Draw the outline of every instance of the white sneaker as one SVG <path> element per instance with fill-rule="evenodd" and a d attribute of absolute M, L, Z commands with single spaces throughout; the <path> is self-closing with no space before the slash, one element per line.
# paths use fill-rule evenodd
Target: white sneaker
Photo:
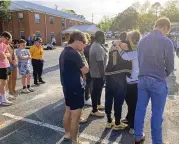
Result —
<path fill-rule="evenodd" d="M 34 92 L 35 90 L 34 89 L 30 87 L 30 88 L 27 89 L 31 92 Z"/>
<path fill-rule="evenodd" d="M 86 102 L 85 100 L 85 105 L 92 106 L 92 102 L 90 97 Z"/>
<path fill-rule="evenodd" d="M 26 94 L 31 92 L 26 88 L 27 89 L 22 89 L 22 91 L 21 92 Z"/>
<path fill-rule="evenodd" d="M 11 95 L 10 95 L 6 98 L 10 101 L 11 101 L 16 99 L 16 97 L 15 97 Z"/>

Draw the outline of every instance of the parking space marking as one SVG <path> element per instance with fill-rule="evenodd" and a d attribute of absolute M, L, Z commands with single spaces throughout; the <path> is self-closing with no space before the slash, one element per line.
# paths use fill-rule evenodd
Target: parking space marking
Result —
<path fill-rule="evenodd" d="M 20 129 L 17 129 L 13 131 L 4 136 L 0 138 L 0 141 L 8 137 L 18 131 Z"/>
<path fill-rule="evenodd" d="M 64 102 L 62 102 L 53 107 L 53 109 L 54 109 L 64 104 Z"/>
<path fill-rule="evenodd" d="M 3 113 L 2 115 L 13 119 L 23 121 L 29 123 L 34 124 L 39 126 L 48 128 L 62 133 L 66 133 L 65 132 L 64 128 L 59 127 L 57 126 L 42 122 L 26 118 L 18 116 L 16 116 L 12 114 L 7 113 Z M 82 138 L 92 141 L 99 142 L 104 144 L 109 143 L 118 144 L 117 142 L 109 141 L 110 140 L 103 138 L 105 139 L 101 139 L 98 137 L 87 134 L 85 134 L 81 133 L 80 136 Z"/>

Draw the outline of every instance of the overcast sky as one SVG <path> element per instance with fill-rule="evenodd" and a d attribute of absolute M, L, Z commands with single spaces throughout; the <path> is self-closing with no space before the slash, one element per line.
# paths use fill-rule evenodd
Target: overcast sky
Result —
<path fill-rule="evenodd" d="M 114 16 L 128 7 L 137 0 L 37 0 L 27 0 L 29 1 L 46 6 L 53 8 L 56 7 L 53 5 L 57 4 L 59 8 L 57 9 L 61 10 L 62 8 L 66 9 L 70 9 L 74 10 L 77 14 L 83 15 L 85 16 L 87 20 L 92 21 L 92 15 L 93 13 L 93 18 L 95 23 L 97 23 L 101 20 L 103 16 L 107 15 L 110 16 Z M 168 0 L 148 0 L 152 3 L 156 2 L 157 1 L 161 3 L 162 4 Z M 138 0 L 141 2 L 145 2 L 147 0 Z"/>

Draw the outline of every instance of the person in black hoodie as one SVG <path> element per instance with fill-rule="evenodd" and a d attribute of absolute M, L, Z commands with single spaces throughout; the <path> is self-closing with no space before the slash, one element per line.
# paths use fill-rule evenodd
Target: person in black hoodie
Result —
<path fill-rule="evenodd" d="M 132 69 L 132 65 L 131 61 L 129 61 L 123 60 L 118 51 L 117 47 L 119 47 L 120 47 L 125 50 L 128 50 L 128 47 L 126 43 L 121 42 L 120 45 L 116 46 L 116 42 L 114 42 L 112 47 L 110 50 L 109 55 L 109 59 L 106 70 L 105 74 L 106 78 L 105 105 L 105 111 L 107 118 L 107 123 L 106 128 L 111 128 L 114 130 L 119 130 L 123 129 L 127 127 L 127 125 L 121 122 L 122 105 L 123 105 L 126 93 L 127 82 L 126 81 L 126 76 L 130 76 L 131 71 Z M 114 102 L 114 110 L 115 124 L 113 121 L 111 117 L 111 114 L 113 102 Z"/>

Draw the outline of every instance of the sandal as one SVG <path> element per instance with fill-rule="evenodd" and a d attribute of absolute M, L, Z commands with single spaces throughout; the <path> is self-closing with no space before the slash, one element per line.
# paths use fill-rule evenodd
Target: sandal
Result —
<path fill-rule="evenodd" d="M 64 136 L 63 141 L 69 141 L 71 138 L 71 136 L 67 137 Z"/>

